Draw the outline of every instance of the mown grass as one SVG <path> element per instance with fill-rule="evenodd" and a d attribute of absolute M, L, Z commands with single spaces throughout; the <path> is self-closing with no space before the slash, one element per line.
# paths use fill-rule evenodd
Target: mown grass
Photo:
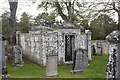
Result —
<path fill-rule="evenodd" d="M 92 43 L 97 43 L 97 41 L 107 41 L 105 40 L 92 40 Z"/>
<path fill-rule="evenodd" d="M 59 66 L 58 69 L 59 76 L 56 78 L 106 78 L 106 65 L 108 62 L 108 56 L 93 56 L 92 59 L 93 59 L 88 68 L 88 70 L 85 70 L 83 74 L 81 75 L 72 75 L 70 72 L 72 68 L 73 67 L 69 65 L 65 66 Z M 42 68 L 37 65 L 25 60 L 24 59 L 25 65 L 25 66 L 21 68 L 14 68 L 10 65 L 13 63 L 9 61 L 7 65 L 9 74 L 11 75 L 11 78 L 45 78 L 45 68 Z"/>

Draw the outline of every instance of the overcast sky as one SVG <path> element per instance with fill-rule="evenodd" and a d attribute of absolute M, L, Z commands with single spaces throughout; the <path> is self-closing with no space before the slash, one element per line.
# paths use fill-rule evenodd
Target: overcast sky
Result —
<path fill-rule="evenodd" d="M 16 15 L 18 19 L 19 19 L 22 13 L 25 12 L 28 14 L 33 16 L 34 17 L 38 15 L 38 14 L 42 12 L 42 10 L 37 9 L 37 7 L 40 2 L 40 0 L 35 0 L 37 2 L 34 4 L 33 5 L 31 0 L 18 0 L 18 6 Z M 6 12 L 6 11 L 10 12 L 9 9 L 9 5 L 8 0 L 1 0 L 0 3 L 0 17 L 1 15 L 1 14 Z M 99 1 L 109 1 L 107 0 L 95 0 L 97 3 Z M 93 2 L 94 0 L 87 0 L 83 0 L 81 1 L 86 1 Z M 114 15 L 116 16 L 112 16 L 115 17 L 117 20 L 117 15 Z M 31 2 L 30 3 L 30 1 L 31 1 Z M 33 0 L 33 1 L 34 1 L 34 0 Z"/>

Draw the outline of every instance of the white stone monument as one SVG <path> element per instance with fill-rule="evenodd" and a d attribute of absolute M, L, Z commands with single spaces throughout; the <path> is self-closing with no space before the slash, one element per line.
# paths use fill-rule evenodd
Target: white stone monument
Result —
<path fill-rule="evenodd" d="M 53 50 L 51 53 L 46 55 L 47 57 L 47 59 L 46 62 L 47 60 L 46 65 L 46 77 L 56 77 L 58 74 L 58 70 L 57 72 L 58 66 L 58 54 Z"/>

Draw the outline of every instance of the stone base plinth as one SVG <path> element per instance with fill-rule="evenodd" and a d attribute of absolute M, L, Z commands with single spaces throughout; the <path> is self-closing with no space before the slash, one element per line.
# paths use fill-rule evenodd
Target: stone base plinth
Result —
<path fill-rule="evenodd" d="M 8 74 L 2 74 L 0 77 L 1 78 L 10 78 L 10 75 Z"/>
<path fill-rule="evenodd" d="M 46 78 L 51 78 L 58 77 L 58 74 L 54 75 L 55 74 L 52 75 L 51 73 L 50 75 L 46 75 Z"/>
<path fill-rule="evenodd" d="M 75 75 L 79 75 L 83 73 L 83 70 L 71 70 L 71 74 Z"/>
<path fill-rule="evenodd" d="M 12 66 L 15 67 L 23 67 L 24 65 L 24 63 L 20 63 L 20 64 L 13 63 Z"/>

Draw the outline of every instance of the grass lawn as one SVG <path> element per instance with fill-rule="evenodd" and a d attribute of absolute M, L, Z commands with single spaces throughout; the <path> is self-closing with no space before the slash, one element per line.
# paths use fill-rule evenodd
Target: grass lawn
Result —
<path fill-rule="evenodd" d="M 89 66 L 87 71 L 86 69 L 82 75 L 74 75 L 70 74 L 70 72 L 72 68 L 73 67 L 69 65 L 65 66 L 59 66 L 58 70 L 59 76 L 59 78 L 106 78 L 106 65 L 108 62 L 108 56 L 93 56 L 92 58 L 93 60 Z M 9 62 L 7 63 L 8 73 L 9 73 L 11 78 L 44 78 L 45 76 L 45 68 L 42 68 L 37 65 L 25 60 L 24 59 L 25 65 L 25 66 L 21 68 L 14 68 L 10 65 L 13 63 Z"/>

